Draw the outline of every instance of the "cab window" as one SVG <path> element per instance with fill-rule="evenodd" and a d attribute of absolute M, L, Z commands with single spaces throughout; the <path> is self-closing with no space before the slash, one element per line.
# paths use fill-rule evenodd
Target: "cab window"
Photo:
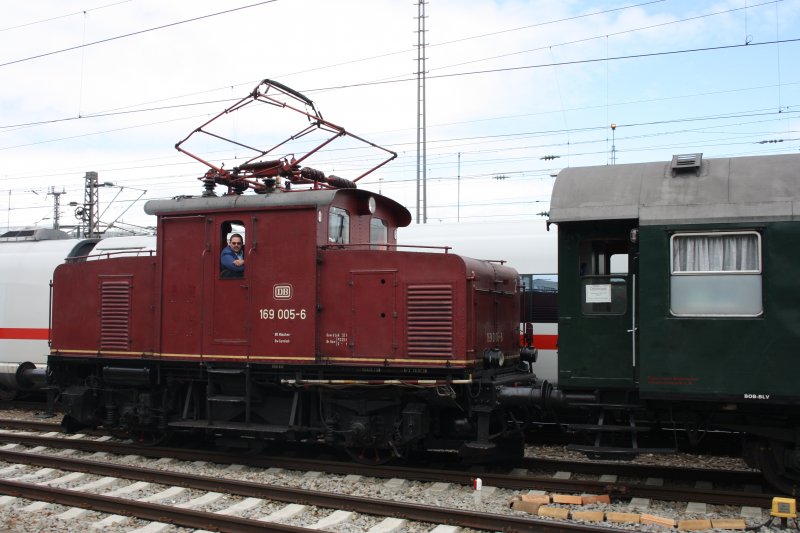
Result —
<path fill-rule="evenodd" d="M 221 279 L 239 279 L 244 277 L 245 271 L 244 265 L 239 265 L 237 259 L 246 261 L 245 244 L 245 226 L 242 220 L 229 220 L 223 222 L 220 226 L 220 234 L 219 238 L 220 246 L 219 275 Z"/>
<path fill-rule="evenodd" d="M 349 215 L 347 211 L 341 208 L 331 206 L 329 212 L 328 239 L 330 243 L 343 244 L 350 244 L 349 234 L 350 224 L 349 219 Z"/>
<path fill-rule="evenodd" d="M 371 249 L 386 249 L 386 245 L 388 242 L 388 227 L 386 222 L 378 218 L 372 218 L 370 221 L 370 239 Z"/>

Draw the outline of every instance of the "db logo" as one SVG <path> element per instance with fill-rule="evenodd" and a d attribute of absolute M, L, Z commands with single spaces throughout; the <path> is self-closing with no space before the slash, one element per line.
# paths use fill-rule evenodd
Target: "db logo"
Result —
<path fill-rule="evenodd" d="M 273 290 L 274 299 L 279 300 L 290 300 L 292 297 L 292 288 L 291 284 L 275 284 Z"/>

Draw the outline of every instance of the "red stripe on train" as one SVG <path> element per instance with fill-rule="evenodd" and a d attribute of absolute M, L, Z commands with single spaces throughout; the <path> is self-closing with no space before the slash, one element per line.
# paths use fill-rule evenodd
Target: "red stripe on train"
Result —
<path fill-rule="evenodd" d="M 42 340 L 47 341 L 49 338 L 49 328 L 0 328 L 0 339 L 7 340 Z"/>
<path fill-rule="evenodd" d="M 558 342 L 558 335 L 534 334 L 534 347 L 540 350 L 556 350 Z"/>

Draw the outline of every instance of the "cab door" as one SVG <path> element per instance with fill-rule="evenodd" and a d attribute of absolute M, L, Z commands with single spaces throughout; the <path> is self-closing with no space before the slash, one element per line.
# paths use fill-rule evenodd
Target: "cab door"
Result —
<path fill-rule="evenodd" d="M 206 263 L 204 259 L 206 252 L 205 218 L 201 216 L 188 216 L 168 217 L 161 217 L 158 238 L 158 255 L 161 262 L 161 278 L 160 327 L 158 333 L 160 340 L 160 353 L 172 355 L 177 354 L 199 357 L 202 350 L 203 328 L 203 292 Z"/>
<path fill-rule="evenodd" d="M 602 388 L 633 387 L 637 378 L 637 282 L 638 250 L 630 235 L 636 224 L 632 222 L 603 224 L 597 222 L 565 225 L 559 228 L 559 384 L 563 386 Z"/>
<path fill-rule="evenodd" d="M 248 268 L 248 260 L 253 253 L 254 237 L 248 234 L 246 221 L 241 218 L 231 219 L 215 218 L 211 223 L 216 229 L 212 238 L 216 245 L 212 244 L 209 257 L 213 265 L 208 271 L 212 288 L 210 314 L 204 357 L 213 357 L 217 355 L 228 355 L 247 356 L 248 352 L 251 326 L 250 321 L 250 297 L 253 272 Z M 233 234 L 240 235 L 244 241 L 245 259 L 245 270 L 241 277 L 227 277 L 223 275 L 220 263 L 220 255 Z"/>

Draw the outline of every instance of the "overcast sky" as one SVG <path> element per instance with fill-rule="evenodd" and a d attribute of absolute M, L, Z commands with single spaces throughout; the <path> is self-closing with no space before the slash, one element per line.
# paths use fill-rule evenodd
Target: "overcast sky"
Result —
<path fill-rule="evenodd" d="M 141 210 L 147 199 L 202 193 L 197 179 L 207 168 L 175 150 L 174 144 L 237 99 L 244 97 L 265 77 L 276 80 L 309 96 L 326 119 L 399 154 L 397 159 L 358 185 L 387 195 L 407 206 L 416 220 L 417 136 L 417 5 L 407 0 L 335 0 L 214 1 L 112 0 L 66 1 L 3 2 L 0 14 L 0 226 L 52 226 L 53 200 L 47 190 L 62 191 L 61 225 L 76 223 L 69 202 L 83 203 L 85 171 L 98 171 L 101 181 L 116 184 L 99 192 L 104 221 L 147 226 L 155 222 Z M 427 216 L 429 223 L 490 220 L 530 221 L 547 208 L 555 173 L 563 167 L 668 160 L 675 154 L 699 152 L 714 157 L 797 152 L 800 147 L 800 0 L 640 1 L 429 0 L 426 6 Z M 227 133 L 255 136 L 247 140 L 267 148 L 290 133 L 279 119 L 240 116 L 224 127 Z M 365 158 L 329 150 L 308 165 L 352 179 Z M 202 157 L 230 168 L 243 154 L 199 144 Z"/>

